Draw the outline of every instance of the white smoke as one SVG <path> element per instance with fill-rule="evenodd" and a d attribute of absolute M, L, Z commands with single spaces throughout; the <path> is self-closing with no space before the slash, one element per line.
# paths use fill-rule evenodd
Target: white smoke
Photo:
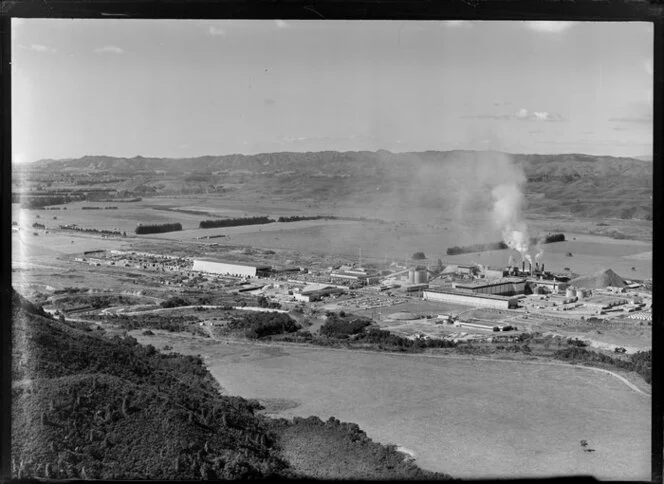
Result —
<path fill-rule="evenodd" d="M 522 212 L 525 205 L 525 200 L 522 189 L 525 178 L 522 171 L 515 168 L 513 171 L 514 177 L 501 184 L 494 187 L 491 193 L 494 201 L 493 208 L 493 220 L 495 224 L 501 231 L 503 239 L 507 246 L 519 252 L 522 259 L 527 258 L 530 262 L 530 257 L 527 253 L 529 249 L 529 237 L 527 224 L 523 216 Z"/>

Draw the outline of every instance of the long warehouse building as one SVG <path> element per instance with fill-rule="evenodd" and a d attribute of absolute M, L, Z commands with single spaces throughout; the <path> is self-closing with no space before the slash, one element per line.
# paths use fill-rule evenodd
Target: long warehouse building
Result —
<path fill-rule="evenodd" d="M 511 297 L 480 293 L 464 292 L 454 290 L 436 289 L 425 289 L 422 294 L 423 299 L 433 301 L 448 302 L 471 306 L 476 306 L 489 307 L 499 309 L 511 309 L 517 307 L 517 297 Z"/>
<path fill-rule="evenodd" d="M 260 266 L 248 264 L 229 263 L 220 261 L 201 259 L 194 259 L 192 270 L 210 273 L 241 277 L 262 277 L 268 275 L 271 268 L 268 266 Z"/>

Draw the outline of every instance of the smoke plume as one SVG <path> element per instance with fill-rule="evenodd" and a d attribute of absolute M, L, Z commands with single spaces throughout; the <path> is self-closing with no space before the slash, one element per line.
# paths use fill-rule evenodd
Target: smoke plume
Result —
<path fill-rule="evenodd" d="M 497 228 L 501 231 L 503 239 L 507 246 L 519 252 L 523 261 L 525 259 L 532 263 L 532 259 L 528 253 L 530 240 L 527 224 L 523 216 L 523 211 L 526 201 L 523 193 L 523 189 L 526 179 L 523 169 L 514 163 L 510 156 L 501 154 L 500 161 L 497 165 L 496 181 L 498 184 L 494 186 L 491 192 L 493 200 L 493 221 Z"/>

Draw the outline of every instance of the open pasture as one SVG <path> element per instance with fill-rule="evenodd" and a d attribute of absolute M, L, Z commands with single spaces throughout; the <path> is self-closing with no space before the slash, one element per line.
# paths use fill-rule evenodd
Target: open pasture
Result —
<path fill-rule="evenodd" d="M 585 237 L 575 234 L 566 234 L 567 241 L 563 242 L 542 245 L 544 252 L 540 260 L 544 263 L 545 269 L 555 272 L 562 271 L 564 267 L 568 267 L 574 272 L 580 274 L 590 274 L 608 268 L 612 269 L 623 278 L 630 279 L 643 279 L 652 278 L 652 258 L 643 253 L 653 250 L 651 243 L 629 240 L 618 240 L 599 236 L 593 237 Z M 494 266 L 504 267 L 507 263 L 510 254 L 516 255 L 506 250 L 450 256 L 442 258 L 445 262 L 456 263 L 477 263 Z M 633 255 L 640 255 L 634 259 Z M 569 251 L 573 256 L 568 256 Z"/>
<path fill-rule="evenodd" d="M 215 342 L 160 333 L 156 336 L 135 335 L 141 342 L 159 347 L 169 343 L 178 352 L 202 355 L 215 378 L 228 393 L 259 399 L 288 401 L 293 404 L 276 415 L 285 417 L 316 415 L 325 420 L 331 416 L 356 423 L 378 442 L 397 444 L 413 450 L 418 464 L 425 468 L 442 471 L 461 478 L 591 475 L 601 479 L 650 479 L 650 399 L 634 391 L 613 376 L 587 369 L 506 361 L 405 356 L 321 348 L 279 347 Z M 596 452 L 586 453 L 578 443 L 585 439 Z"/>

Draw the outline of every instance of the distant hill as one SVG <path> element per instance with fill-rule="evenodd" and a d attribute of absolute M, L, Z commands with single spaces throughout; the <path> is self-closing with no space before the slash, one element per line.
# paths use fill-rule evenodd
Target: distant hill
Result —
<path fill-rule="evenodd" d="M 219 386 L 198 357 L 159 352 L 154 347 L 141 345 L 133 338 L 108 337 L 82 323 L 54 320 L 39 307 L 14 292 L 12 301 L 14 332 L 12 370 L 12 477 L 27 479 L 141 479 L 176 480 L 325 477 L 353 478 L 359 474 L 368 478 L 404 479 L 449 478 L 445 475 L 421 470 L 392 447 L 375 443 L 355 425 L 333 421 L 315 430 L 307 422 L 321 422 L 316 418 L 291 422 L 271 419 L 256 412 L 262 408 L 258 402 L 221 394 Z M 320 455 L 328 456 L 328 469 L 314 469 Z M 342 459 L 352 459 L 354 467 L 346 469 Z M 314 453 L 310 447 L 312 442 L 318 445 Z"/>
<path fill-rule="evenodd" d="M 56 160 L 41 160 L 21 169 L 81 173 L 107 172 L 128 178 L 116 188 L 141 195 L 204 192 L 223 186 L 227 193 L 235 189 L 269 199 L 331 203 L 345 201 L 369 207 L 390 205 L 413 208 L 452 209 L 471 196 L 479 202 L 490 197 L 489 191 L 480 179 L 490 177 L 492 158 L 498 152 L 454 151 L 436 151 L 397 153 L 382 151 L 341 152 L 331 151 L 303 153 L 286 152 L 251 155 L 204 156 L 195 158 L 119 158 L 103 156 L 86 156 L 78 159 Z M 561 212 L 582 217 L 652 219 L 652 162 L 634 158 L 572 154 L 546 155 L 518 154 L 512 156 L 515 163 L 523 167 L 527 179 L 526 192 L 530 210 L 540 213 Z"/>

